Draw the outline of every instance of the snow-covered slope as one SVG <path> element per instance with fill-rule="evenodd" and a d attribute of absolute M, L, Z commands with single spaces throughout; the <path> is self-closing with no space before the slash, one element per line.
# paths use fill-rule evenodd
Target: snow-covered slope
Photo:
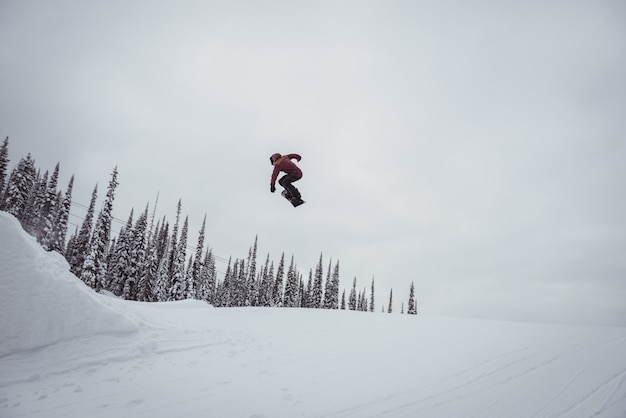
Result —
<path fill-rule="evenodd" d="M 60 341 L 81 336 L 105 333 L 126 333 L 137 329 L 119 314 L 100 303 L 101 296 L 93 292 L 69 272 L 69 266 L 63 257 L 57 253 L 44 251 L 34 238 L 25 233 L 16 218 L 5 212 L 0 212 L 0 344 L 0 356 L 15 352 L 46 346 Z"/>
<path fill-rule="evenodd" d="M 146 304 L 124 301 L 96 294 L 67 272 L 67 266 L 58 256 L 44 252 L 20 228 L 14 218 L 0 212 L 0 417 L 248 417 L 626 417 L 626 328 L 547 325 L 321 310 L 244 308 L 215 309 L 199 301 Z"/>

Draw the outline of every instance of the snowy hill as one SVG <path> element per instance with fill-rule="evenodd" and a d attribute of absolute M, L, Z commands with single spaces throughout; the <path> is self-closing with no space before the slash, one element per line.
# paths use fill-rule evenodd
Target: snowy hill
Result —
<path fill-rule="evenodd" d="M 0 417 L 287 417 L 626 417 L 626 328 L 546 325 L 323 310 L 254 308 L 213 308 L 199 301 L 145 304 L 124 301 L 97 294 L 69 273 L 62 257 L 45 251 L 22 230 L 15 218 L 0 212 Z"/>

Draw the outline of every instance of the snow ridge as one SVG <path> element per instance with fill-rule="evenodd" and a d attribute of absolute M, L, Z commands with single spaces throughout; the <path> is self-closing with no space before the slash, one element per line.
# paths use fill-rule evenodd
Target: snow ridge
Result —
<path fill-rule="evenodd" d="M 84 285 L 69 271 L 69 266 L 64 258 L 56 252 L 47 252 L 38 244 L 34 238 L 25 233 L 16 218 L 5 212 L 0 212 L 0 265 L 2 269 L 0 280 L 0 316 L 0 356 L 5 356 L 12 353 L 44 347 L 65 340 L 81 336 L 106 333 L 123 334 L 136 331 L 137 327 L 102 303 L 103 296 L 97 294 Z"/>

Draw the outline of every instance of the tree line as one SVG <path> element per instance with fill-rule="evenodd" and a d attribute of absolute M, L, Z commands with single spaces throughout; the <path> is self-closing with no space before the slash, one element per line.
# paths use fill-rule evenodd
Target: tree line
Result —
<path fill-rule="evenodd" d="M 99 187 L 94 187 L 87 212 L 81 224 L 68 239 L 67 234 L 74 176 L 70 180 L 64 193 L 58 189 L 59 163 L 51 174 L 38 170 L 31 155 L 22 158 L 8 176 L 8 136 L 0 147 L 0 209 L 14 215 L 30 235 L 34 236 L 44 249 L 62 254 L 68 262 L 72 272 L 86 284 L 99 292 L 110 292 L 123 299 L 149 302 L 199 299 L 218 307 L 249 306 L 262 306 L 343 309 L 374 312 L 375 307 L 373 278 L 369 299 L 365 289 L 357 291 L 355 277 L 348 297 L 344 291 L 339 296 L 339 261 L 325 263 L 321 253 L 318 264 L 304 276 L 295 263 L 293 254 L 287 266 L 284 252 L 277 264 L 267 255 L 263 264 L 257 266 L 257 236 L 244 259 L 229 259 L 223 278 L 218 278 L 215 256 L 210 248 L 204 247 L 206 216 L 199 231 L 195 251 L 188 253 L 188 217 L 181 219 L 182 203 L 178 202 L 176 218 L 172 226 L 165 217 L 156 221 L 154 213 L 150 216 L 148 204 L 137 217 L 132 209 L 125 225 L 114 238 L 111 231 L 113 205 L 118 174 L 117 167 L 113 169 L 101 210 L 96 214 L 95 207 Z M 406 314 L 417 314 L 413 283 L 411 285 Z M 387 313 L 392 313 L 393 295 L 390 291 Z"/>

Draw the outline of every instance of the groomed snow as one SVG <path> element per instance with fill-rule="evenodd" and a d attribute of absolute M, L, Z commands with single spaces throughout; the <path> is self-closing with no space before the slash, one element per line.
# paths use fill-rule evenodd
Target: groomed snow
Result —
<path fill-rule="evenodd" d="M 287 417 L 626 417 L 626 328 L 549 325 L 342 311 L 268 308 L 214 308 L 198 301 L 145 304 L 120 300 L 93 292 L 70 273 L 63 257 L 43 251 L 11 215 L 0 212 L 0 418 L 28 417 Z"/>

